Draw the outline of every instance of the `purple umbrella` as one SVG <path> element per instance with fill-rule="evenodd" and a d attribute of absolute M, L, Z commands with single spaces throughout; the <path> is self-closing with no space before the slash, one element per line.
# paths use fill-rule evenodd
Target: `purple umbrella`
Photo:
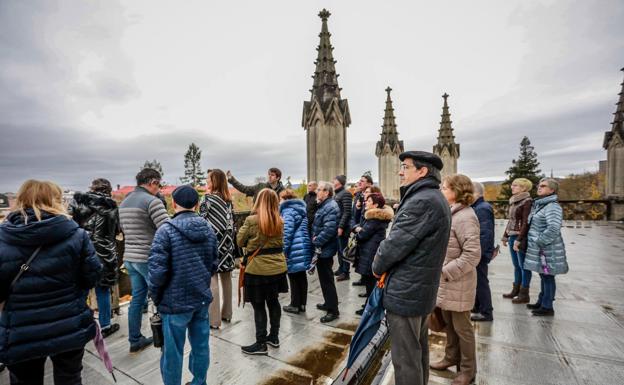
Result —
<path fill-rule="evenodd" d="M 109 372 L 112 376 L 115 383 L 116 383 L 116 379 L 114 373 L 113 365 L 105 343 L 104 339 L 102 335 L 100 326 L 98 322 L 95 322 L 96 326 L 96 334 L 93 340 L 95 346 L 99 356 L 102 361 Z"/>

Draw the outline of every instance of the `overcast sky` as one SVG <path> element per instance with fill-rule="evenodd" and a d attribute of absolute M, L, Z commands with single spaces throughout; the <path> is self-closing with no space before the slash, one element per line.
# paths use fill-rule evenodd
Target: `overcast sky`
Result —
<path fill-rule="evenodd" d="M 399 134 L 407 149 L 431 150 L 438 133 L 443 93 L 447 91 L 457 141 L 462 145 L 458 171 L 482 180 L 500 179 L 518 152 L 519 141 L 526 134 L 535 146 L 543 172 L 559 175 L 594 170 L 606 154 L 601 148 L 603 133 L 609 129 L 624 74 L 619 71 L 624 65 L 624 1 L 548 1 L 304 1 L 113 1 L 1 0 L 0 9 L 0 191 L 15 191 L 26 178 L 50 179 L 69 189 L 84 189 L 94 177 L 106 177 L 114 184 L 129 185 L 145 159 L 157 159 L 162 163 L 166 180 L 175 182 L 183 173 L 183 155 L 192 141 L 202 149 L 202 167 L 229 169 L 244 182 L 265 174 L 268 167 L 278 166 L 296 182 L 306 177 L 305 132 L 301 126 L 303 100 L 309 100 L 321 22 L 317 15 L 324 6 L 332 13 L 329 24 L 342 94 L 349 101 L 352 123 L 348 130 L 348 179 L 355 180 L 367 169 L 377 176 L 377 160 L 373 152 L 381 130 L 386 86 L 391 86 Z"/>

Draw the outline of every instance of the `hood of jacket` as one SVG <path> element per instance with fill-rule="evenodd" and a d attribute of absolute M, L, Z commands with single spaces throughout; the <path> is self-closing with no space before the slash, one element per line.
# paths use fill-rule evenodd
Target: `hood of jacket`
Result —
<path fill-rule="evenodd" d="M 306 208 L 306 204 L 303 200 L 295 199 L 291 199 L 283 202 L 279 205 L 280 214 L 284 212 L 285 210 L 290 209 L 295 211 L 299 214 L 305 217 L 307 214 Z"/>
<path fill-rule="evenodd" d="M 171 226 L 186 238 L 195 243 L 205 242 L 209 236 L 210 231 L 208 222 L 204 219 L 198 216 L 195 212 L 189 211 L 183 211 L 177 213 L 173 218 L 165 223 Z"/>
<path fill-rule="evenodd" d="M 370 220 L 374 219 L 384 221 L 391 221 L 394 216 L 394 212 L 392 208 L 386 205 L 382 208 L 369 209 L 365 211 L 365 219 Z"/>
<path fill-rule="evenodd" d="M 74 200 L 70 205 L 70 213 L 74 219 L 81 225 L 92 216 L 93 213 L 96 212 L 103 216 L 107 216 L 113 214 L 117 208 L 117 203 L 110 197 L 100 193 L 90 192 L 83 193 L 81 192 L 74 193 Z"/>
<path fill-rule="evenodd" d="M 559 201 L 558 200 L 558 198 L 557 194 L 554 194 L 540 198 L 535 199 L 533 204 L 537 207 L 542 207 L 550 203 Z"/>
<path fill-rule="evenodd" d="M 27 221 L 19 211 L 12 212 L 0 226 L 0 240 L 12 245 L 23 246 L 33 246 L 53 244 L 57 243 L 67 238 L 79 229 L 78 224 L 69 218 L 62 215 L 53 215 L 42 211 L 42 221 L 37 220 L 32 209 L 26 209 Z"/>

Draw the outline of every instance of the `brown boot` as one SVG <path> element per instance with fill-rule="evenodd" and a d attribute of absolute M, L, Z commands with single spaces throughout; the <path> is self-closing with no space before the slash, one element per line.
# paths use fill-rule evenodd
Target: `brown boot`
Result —
<path fill-rule="evenodd" d="M 513 284 L 513 287 L 511 292 L 506 294 L 503 294 L 503 298 L 513 298 L 517 296 L 519 292 L 520 286 L 515 284 Z"/>
<path fill-rule="evenodd" d="M 442 371 L 446 370 L 451 367 L 456 366 L 457 371 L 459 372 L 459 365 L 460 364 L 451 362 L 445 359 L 442 359 L 441 361 L 430 363 L 430 368 L 436 370 Z"/>
<path fill-rule="evenodd" d="M 468 385 L 473 383 L 475 379 L 475 377 L 465 372 L 460 372 L 458 376 L 456 377 L 455 378 L 451 384 L 452 385 Z"/>
<path fill-rule="evenodd" d="M 512 299 L 512 303 L 515 304 L 523 304 L 530 303 L 529 288 L 521 287 L 519 291 L 519 293 L 516 297 Z"/>

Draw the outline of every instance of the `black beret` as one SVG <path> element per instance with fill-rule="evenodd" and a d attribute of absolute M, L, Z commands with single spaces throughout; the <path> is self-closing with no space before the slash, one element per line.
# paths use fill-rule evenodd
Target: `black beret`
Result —
<path fill-rule="evenodd" d="M 435 154 L 429 152 L 423 151 L 407 151 L 400 154 L 399 157 L 401 161 L 406 160 L 404 159 L 409 158 L 413 160 L 430 164 L 435 167 L 439 170 L 442 170 L 443 166 L 443 163 L 440 157 Z"/>

